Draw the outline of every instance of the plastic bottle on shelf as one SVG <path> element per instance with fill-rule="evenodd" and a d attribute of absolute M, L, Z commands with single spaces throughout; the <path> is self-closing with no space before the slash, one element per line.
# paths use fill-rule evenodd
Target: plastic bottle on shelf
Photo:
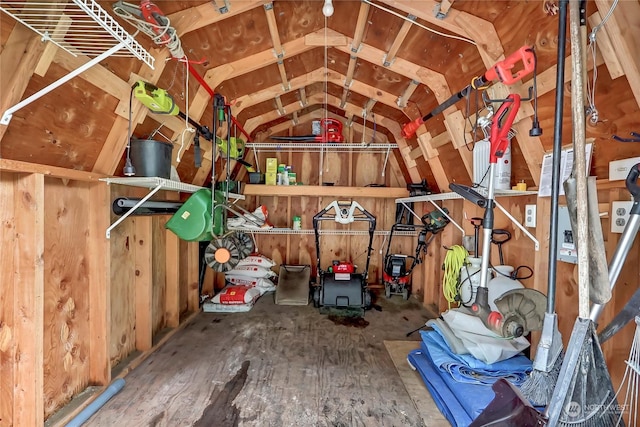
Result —
<path fill-rule="evenodd" d="M 294 216 L 293 219 L 293 224 L 292 229 L 295 230 L 301 230 L 301 217 L 299 216 Z"/>

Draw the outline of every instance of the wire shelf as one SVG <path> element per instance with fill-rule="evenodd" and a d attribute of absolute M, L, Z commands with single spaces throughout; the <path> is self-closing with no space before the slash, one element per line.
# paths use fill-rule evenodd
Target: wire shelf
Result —
<path fill-rule="evenodd" d="M 314 229 L 306 229 L 296 230 L 289 228 L 254 228 L 240 227 L 234 228 L 230 227 L 229 230 L 240 231 L 247 233 L 281 235 L 314 235 Z M 319 235 L 358 236 L 356 235 L 368 236 L 369 234 L 368 230 L 356 230 L 334 229 L 319 230 Z M 395 231 L 393 235 L 402 236 L 416 236 L 418 233 L 414 231 Z M 388 236 L 391 232 L 387 230 L 378 230 L 374 232 L 374 236 Z"/>
<path fill-rule="evenodd" d="M 370 144 L 348 143 L 316 143 L 312 142 L 308 143 L 284 142 L 282 143 L 247 143 L 245 148 L 251 148 L 255 150 L 276 152 L 281 151 L 302 152 L 317 151 L 315 152 L 326 151 L 346 151 L 355 150 L 373 153 L 383 153 L 393 149 L 398 148 L 398 144 L 392 144 L 374 143 Z"/>
<path fill-rule="evenodd" d="M 111 49 L 121 46 L 112 56 L 133 56 L 139 59 L 153 69 L 155 59 L 100 6 L 93 0 L 72 0 L 72 2 L 40 1 L 22 1 L 0 0 L 0 9 L 41 36 L 44 41 L 50 41 L 62 49 L 75 56 L 82 55 L 89 57 L 96 57 Z"/>
<path fill-rule="evenodd" d="M 396 203 L 423 202 L 440 201 L 445 200 L 460 199 L 463 197 L 454 192 L 441 193 L 428 195 L 403 198 L 396 199 Z M 501 190 L 495 190 L 495 197 L 523 196 L 526 195 L 536 195 L 538 191 Z M 486 196 L 487 194 L 486 190 L 481 188 L 474 189 L 481 195 Z"/>
<path fill-rule="evenodd" d="M 115 184 L 138 187 L 153 189 L 160 186 L 159 190 L 168 190 L 193 193 L 203 188 L 203 187 L 158 177 L 114 177 L 112 178 L 101 178 L 100 180 L 105 182 L 108 184 Z"/>

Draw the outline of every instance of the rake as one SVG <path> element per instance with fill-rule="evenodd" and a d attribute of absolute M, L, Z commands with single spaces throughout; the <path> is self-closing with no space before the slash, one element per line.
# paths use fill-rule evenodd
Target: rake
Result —
<path fill-rule="evenodd" d="M 620 425 L 621 413 L 595 329 L 594 323 L 589 316 L 589 255 L 586 160 L 585 149 L 585 115 L 583 106 L 584 94 L 584 76 L 585 66 L 584 49 L 580 26 L 580 2 L 572 0 L 570 10 L 570 26 L 572 61 L 572 115 L 575 177 L 577 190 L 577 224 L 579 315 L 574 325 L 560 373 L 547 410 L 548 418 L 548 426 L 584 426 L 603 427 Z"/>

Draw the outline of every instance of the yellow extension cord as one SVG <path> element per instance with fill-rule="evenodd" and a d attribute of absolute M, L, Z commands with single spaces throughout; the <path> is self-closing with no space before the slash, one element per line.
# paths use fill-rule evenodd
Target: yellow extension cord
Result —
<path fill-rule="evenodd" d="M 448 248 L 443 265 L 443 294 L 449 305 L 450 310 L 452 302 L 459 302 L 456 298 L 458 295 L 458 287 L 460 272 L 466 261 L 468 254 L 467 250 L 463 246 L 455 245 L 449 248 Z"/>

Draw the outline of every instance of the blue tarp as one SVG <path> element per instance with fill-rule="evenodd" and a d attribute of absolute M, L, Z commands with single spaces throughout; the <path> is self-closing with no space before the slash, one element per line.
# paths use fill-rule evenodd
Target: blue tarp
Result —
<path fill-rule="evenodd" d="M 493 400 L 495 395 L 491 385 L 499 378 L 503 377 L 521 382 L 526 378 L 526 373 L 531 371 L 531 361 L 522 355 L 489 365 L 469 355 L 457 355 L 452 352 L 440 334 L 435 331 L 421 333 L 422 339 L 421 348 L 409 353 L 408 360 L 417 370 L 421 375 L 436 405 L 448 421 L 455 427 L 467 427 L 473 420 L 479 416 L 489 403 Z"/>
<path fill-rule="evenodd" d="M 460 355 L 452 352 L 444 339 L 438 331 L 437 325 L 432 325 L 436 333 L 421 331 L 422 340 L 428 348 L 434 364 L 439 368 L 449 373 L 456 381 L 474 384 L 484 384 L 491 385 L 500 378 L 504 378 L 516 385 L 521 385 L 526 379 L 528 374 L 532 369 L 532 363 L 525 355 L 520 355 L 495 363 L 487 364 L 470 355 Z"/>

